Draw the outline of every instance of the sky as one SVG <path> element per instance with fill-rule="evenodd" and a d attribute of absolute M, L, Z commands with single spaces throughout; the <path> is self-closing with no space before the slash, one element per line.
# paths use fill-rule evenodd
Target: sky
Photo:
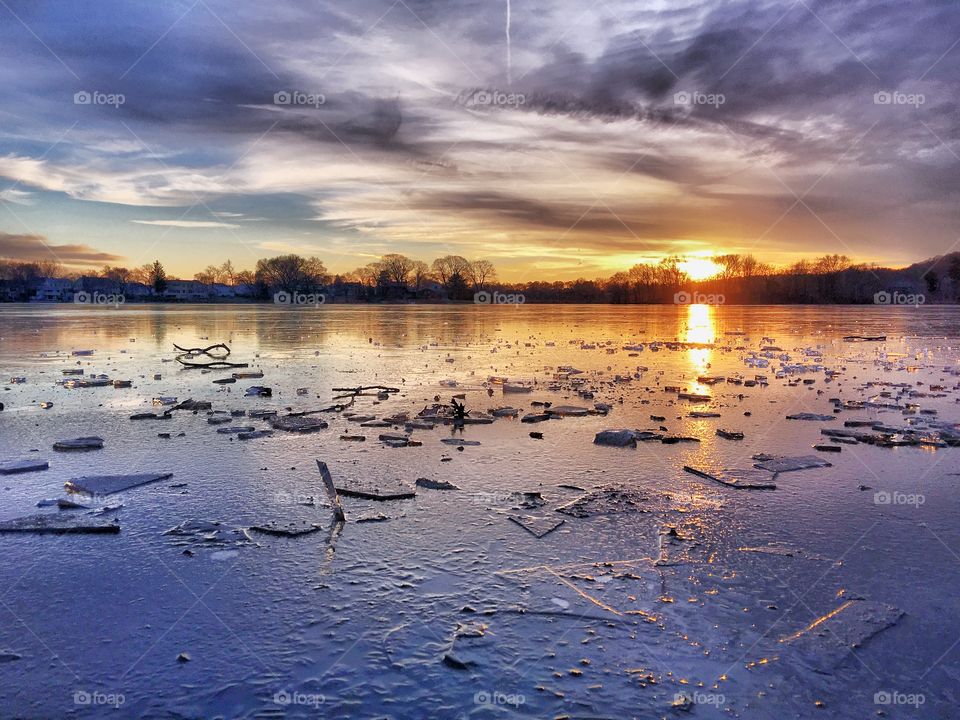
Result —
<path fill-rule="evenodd" d="M 346 272 L 393 251 L 428 261 L 451 253 L 494 262 L 503 280 L 594 278 L 672 254 L 694 256 L 748 251 L 773 264 L 826 253 L 842 253 L 859 261 L 902 265 L 960 249 L 960 12 L 955 0 L 729 0 L 381 0 L 323 1 L 169 0 L 162 2 L 0 0 L 0 257 L 56 260 L 86 271 L 108 264 L 132 267 L 157 259 L 181 278 L 229 258 L 239 270 L 264 257 L 291 252 L 319 256 L 333 272 Z"/>

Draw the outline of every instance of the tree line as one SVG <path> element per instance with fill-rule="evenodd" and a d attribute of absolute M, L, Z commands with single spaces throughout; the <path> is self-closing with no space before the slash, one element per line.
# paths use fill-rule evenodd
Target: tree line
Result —
<path fill-rule="evenodd" d="M 678 290 L 722 295 L 725 302 L 737 304 L 838 303 L 871 302 L 877 292 L 900 290 L 921 293 L 930 301 L 960 301 L 960 252 L 902 269 L 892 269 L 852 262 L 847 256 L 835 254 L 800 260 L 787 267 L 775 267 L 747 254 L 728 254 L 711 257 L 719 270 L 713 277 L 695 281 L 683 270 L 685 258 L 671 255 L 655 263 L 641 263 L 604 279 L 499 283 L 495 266 L 487 259 L 469 260 L 456 254 L 437 258 L 430 264 L 394 252 L 347 273 L 331 274 L 321 259 L 290 254 L 260 259 L 253 270 L 236 270 L 231 261 L 209 266 L 193 276 L 198 282 L 247 287 L 253 297 L 268 298 L 274 291 L 318 292 L 353 284 L 356 300 L 408 299 L 412 297 L 443 298 L 456 301 L 470 300 L 480 289 L 523 295 L 528 303 L 672 303 Z M 75 278 L 80 274 L 65 271 L 59 263 L 0 260 L 0 286 L 8 292 L 35 287 L 46 277 Z M 137 281 L 162 294 L 171 280 L 160 261 L 133 268 L 105 265 L 96 275 L 121 285 Z"/>

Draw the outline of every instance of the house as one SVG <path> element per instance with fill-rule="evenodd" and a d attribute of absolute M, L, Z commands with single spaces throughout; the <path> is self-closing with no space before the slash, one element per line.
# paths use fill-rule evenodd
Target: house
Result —
<path fill-rule="evenodd" d="M 257 294 L 257 288 L 255 284 L 251 283 L 239 283 L 233 286 L 234 295 L 239 298 L 254 298 Z"/>
<path fill-rule="evenodd" d="M 164 298 L 172 301 L 187 302 L 208 300 L 212 294 L 209 286 L 196 280 L 168 280 L 166 289 L 163 293 Z"/>
<path fill-rule="evenodd" d="M 447 294 L 443 285 L 437 282 L 431 281 L 427 281 L 417 290 L 416 295 L 418 299 L 427 300 L 447 300 Z"/>
<path fill-rule="evenodd" d="M 377 286 L 377 293 L 381 299 L 389 301 L 404 301 L 408 300 L 414 295 L 407 284 L 393 281 L 381 279 Z"/>
<path fill-rule="evenodd" d="M 44 278 L 30 302 L 68 302 L 72 301 L 74 293 L 73 287 L 74 281 L 64 278 Z"/>
<path fill-rule="evenodd" d="M 78 293 L 101 294 L 119 294 L 122 292 L 121 283 L 115 280 L 93 276 L 82 276 L 73 283 L 72 290 L 74 294 Z"/>
<path fill-rule="evenodd" d="M 212 297 L 219 300 L 228 299 L 234 299 L 237 295 L 235 287 L 221 283 L 213 283 L 207 286 Z"/>
<path fill-rule="evenodd" d="M 123 292 L 127 300 L 144 300 L 155 295 L 153 287 L 139 282 L 128 282 L 123 284 Z"/>
<path fill-rule="evenodd" d="M 364 284 L 355 282 L 336 281 L 324 289 L 324 293 L 326 297 L 326 302 L 355 302 L 366 299 L 368 289 Z"/>

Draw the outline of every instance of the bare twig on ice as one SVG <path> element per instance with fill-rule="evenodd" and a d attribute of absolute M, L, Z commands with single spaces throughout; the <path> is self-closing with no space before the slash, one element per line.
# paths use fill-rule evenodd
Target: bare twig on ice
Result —
<path fill-rule="evenodd" d="M 223 369 L 228 368 L 241 368 L 248 367 L 248 363 L 237 363 L 229 362 L 224 359 L 230 355 L 231 351 L 225 343 L 219 343 L 203 348 L 185 348 L 173 343 L 173 347 L 182 353 L 175 358 L 183 367 L 191 368 Z M 205 354 L 213 360 L 205 362 L 193 362 L 183 358 L 196 358 Z"/>

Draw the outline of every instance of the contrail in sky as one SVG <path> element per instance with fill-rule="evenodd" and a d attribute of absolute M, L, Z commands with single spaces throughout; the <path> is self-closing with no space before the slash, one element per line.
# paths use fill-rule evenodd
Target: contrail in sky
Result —
<path fill-rule="evenodd" d="M 511 17 L 511 0 L 506 0 L 506 31 L 505 29 L 507 45 L 507 64 L 508 84 L 512 84 L 512 69 L 511 46 L 511 37 L 510 33 Z"/>

